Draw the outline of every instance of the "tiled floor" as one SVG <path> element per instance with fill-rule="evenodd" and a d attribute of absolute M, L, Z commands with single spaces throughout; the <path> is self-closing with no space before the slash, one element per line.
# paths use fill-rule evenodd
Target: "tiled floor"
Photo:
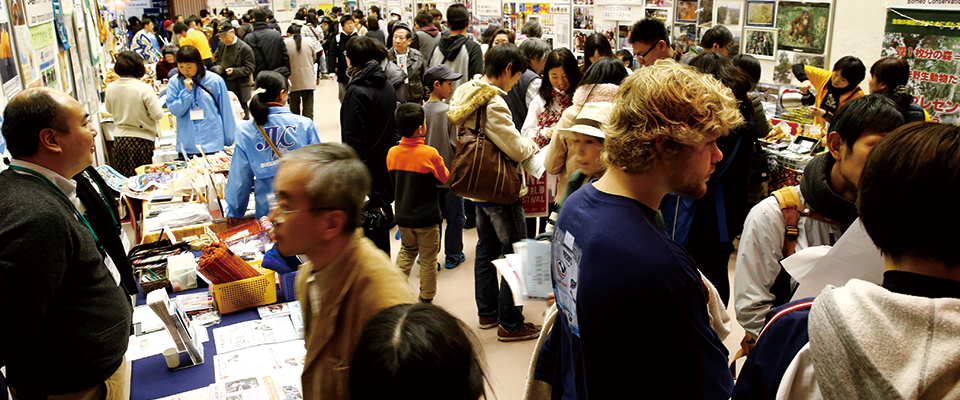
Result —
<path fill-rule="evenodd" d="M 477 237 L 475 229 L 464 230 L 464 250 L 467 260 L 456 269 L 441 271 L 438 277 L 438 292 L 434 304 L 443 307 L 470 325 L 481 343 L 486 363 L 486 371 L 497 400 L 517 400 L 521 399 L 535 341 L 504 343 L 498 341 L 496 337 L 496 329 L 484 330 L 477 329 L 477 312 L 474 295 L 473 262 Z M 337 97 L 337 83 L 331 80 L 323 80 L 316 90 L 314 119 L 321 141 L 340 141 L 339 104 Z M 527 320 L 536 324 L 542 324 L 542 315 L 545 305 L 543 301 L 531 301 L 524 308 L 524 314 Z M 729 311 L 733 331 L 724 342 L 732 356 L 738 348 L 743 331 L 735 321 L 732 311 Z M 414 268 L 410 281 L 412 291 L 419 287 L 418 268 Z M 391 247 L 394 261 L 399 249 L 399 241 L 394 241 Z M 729 265 L 731 283 L 733 276 L 733 256 Z"/>

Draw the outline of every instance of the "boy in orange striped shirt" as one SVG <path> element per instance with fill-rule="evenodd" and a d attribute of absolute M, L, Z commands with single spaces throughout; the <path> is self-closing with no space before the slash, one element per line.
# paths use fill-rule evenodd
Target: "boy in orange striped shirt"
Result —
<path fill-rule="evenodd" d="M 395 115 L 397 128 L 402 137 L 400 144 L 391 148 L 387 156 L 387 167 L 394 184 L 396 204 L 396 217 L 400 232 L 401 248 L 395 265 L 409 277 L 413 265 L 418 255 L 422 257 L 420 271 L 420 301 L 430 303 L 436 294 L 437 256 L 439 252 L 441 215 L 437 185 L 446 183 L 449 176 L 449 172 L 437 150 L 425 144 L 426 124 L 422 106 L 415 103 L 406 103 L 397 108 Z"/>

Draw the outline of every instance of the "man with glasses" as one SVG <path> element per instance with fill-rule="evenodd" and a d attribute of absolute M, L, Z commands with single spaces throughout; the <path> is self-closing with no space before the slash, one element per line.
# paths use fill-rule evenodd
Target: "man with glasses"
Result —
<path fill-rule="evenodd" d="M 633 24 L 628 40 L 632 47 L 633 51 L 637 58 L 638 63 L 643 66 L 652 65 L 656 60 L 670 58 L 678 61 L 682 54 L 671 47 L 669 34 L 666 27 L 662 21 L 652 18 L 646 18 Z"/>
<path fill-rule="evenodd" d="M 303 147 L 287 154 L 281 159 L 274 181 L 274 189 L 277 199 L 270 212 L 278 251 L 284 255 L 304 255 L 310 260 L 300 266 L 296 286 L 297 298 L 302 306 L 307 354 L 302 375 L 303 398 L 320 399 L 348 398 L 348 368 L 363 326 L 378 312 L 393 305 L 411 303 L 413 296 L 404 276 L 393 264 L 388 256 L 367 239 L 359 228 L 366 196 L 370 192 L 371 178 L 364 164 L 349 146 L 339 143 L 322 143 Z"/>

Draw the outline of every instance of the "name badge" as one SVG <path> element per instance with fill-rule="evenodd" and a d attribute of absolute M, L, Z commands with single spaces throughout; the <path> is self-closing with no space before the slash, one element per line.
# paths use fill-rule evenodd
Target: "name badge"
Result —
<path fill-rule="evenodd" d="M 200 109 L 191 109 L 189 113 L 190 119 L 195 121 L 198 120 L 203 120 L 204 118 L 204 111 L 201 107 Z"/>
<path fill-rule="evenodd" d="M 104 254 L 103 259 L 104 263 L 108 270 L 116 285 L 119 286 L 121 282 L 120 274 L 117 267 L 115 263 L 109 255 Z"/>

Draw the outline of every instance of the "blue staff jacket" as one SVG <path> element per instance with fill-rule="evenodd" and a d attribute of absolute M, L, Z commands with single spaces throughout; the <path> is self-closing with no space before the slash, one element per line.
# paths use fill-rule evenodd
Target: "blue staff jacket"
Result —
<path fill-rule="evenodd" d="M 176 117 L 177 127 L 177 136 L 176 151 L 191 154 L 200 154 L 197 145 L 201 145 L 204 154 L 212 154 L 223 150 L 225 146 L 233 145 L 237 127 L 225 82 L 220 76 L 207 70 L 200 82 L 194 79 L 193 91 L 186 90 L 184 83 L 184 77 L 180 75 L 171 78 L 167 91 L 166 105 L 172 115 Z M 190 110 L 198 106 L 203 110 L 204 119 L 195 121 L 190 119 Z M 197 83 L 207 88 L 210 93 L 200 87 Z"/>
<path fill-rule="evenodd" d="M 269 214 L 268 196 L 273 190 L 273 179 L 276 173 L 279 159 L 256 127 L 253 119 L 244 122 L 238 127 L 239 131 L 224 196 L 228 204 L 227 215 L 233 218 L 242 218 L 247 208 L 251 187 L 254 188 L 256 203 L 256 218 Z M 319 143 L 318 133 L 312 120 L 293 113 L 285 107 L 270 107 L 267 122 L 263 126 L 264 130 L 282 154 L 310 144 Z"/>

